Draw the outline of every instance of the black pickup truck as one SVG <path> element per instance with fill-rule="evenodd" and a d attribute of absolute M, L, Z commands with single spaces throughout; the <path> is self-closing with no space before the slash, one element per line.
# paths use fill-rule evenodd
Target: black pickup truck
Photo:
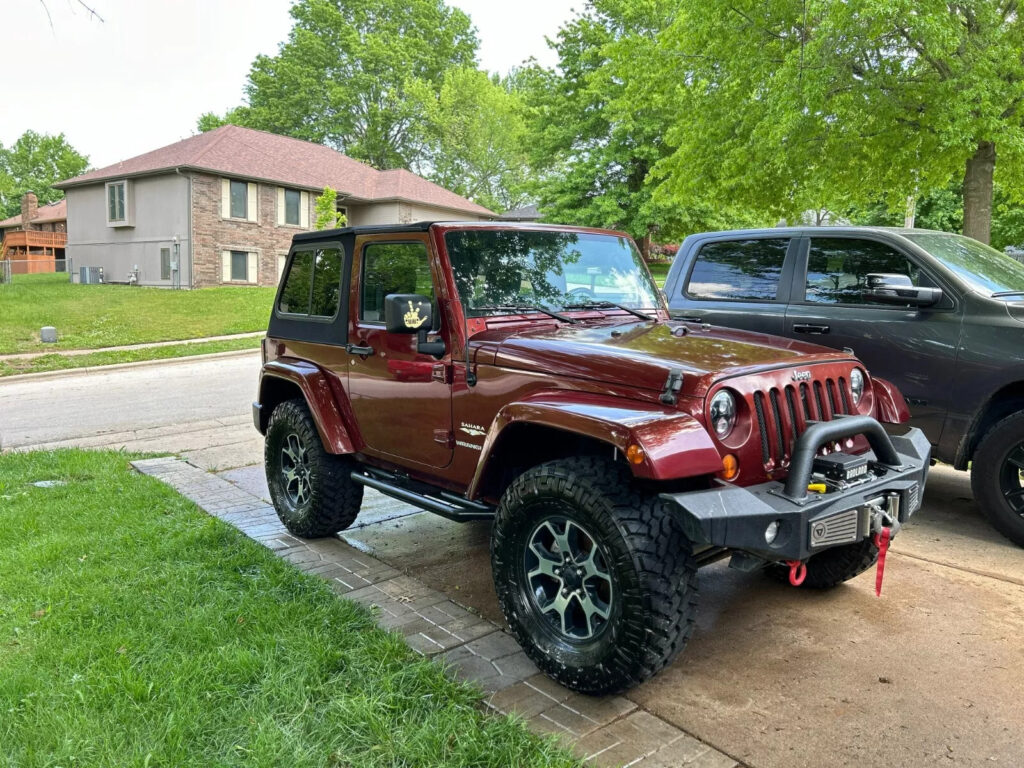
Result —
<path fill-rule="evenodd" d="M 838 348 L 851 348 L 873 373 L 896 383 L 910 406 L 913 426 L 921 427 L 933 445 L 933 456 L 961 470 L 970 469 L 974 494 L 998 531 L 1024 547 L 1024 263 L 962 235 L 927 230 L 854 227 L 799 227 L 705 233 L 689 236 L 681 245 L 664 287 L 673 318 L 770 333 Z"/>

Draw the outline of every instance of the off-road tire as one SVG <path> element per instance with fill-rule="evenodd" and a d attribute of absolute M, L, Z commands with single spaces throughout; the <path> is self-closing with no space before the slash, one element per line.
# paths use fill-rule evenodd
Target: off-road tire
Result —
<path fill-rule="evenodd" d="M 1014 510 L 1004 494 L 1002 472 L 1007 471 L 1012 473 L 1015 468 L 1019 473 L 1019 467 L 1008 463 L 1009 457 L 1024 444 L 1024 412 L 1018 412 L 998 422 L 983 438 L 973 456 L 971 471 L 971 479 L 974 496 L 985 512 L 993 526 L 1003 535 L 1019 546 L 1024 547 L 1024 513 Z"/>
<path fill-rule="evenodd" d="M 831 548 L 809 558 L 806 563 L 807 572 L 802 587 L 822 590 L 832 588 L 859 575 L 870 568 L 876 563 L 879 551 L 870 537 L 859 542 L 847 545 Z M 782 583 L 789 584 L 789 567 L 779 564 L 772 564 L 765 568 L 765 574 Z"/>
<path fill-rule="evenodd" d="M 682 651 L 694 629 L 697 593 L 697 570 L 690 543 L 677 520 L 656 495 L 637 490 L 626 467 L 598 457 L 579 457 L 545 463 L 518 476 L 503 494 L 493 525 L 491 548 L 493 575 L 499 602 L 511 630 L 529 657 L 547 674 L 565 686 L 591 695 L 624 691 L 655 675 Z M 529 533 L 552 515 L 563 516 L 586 527 L 607 556 L 606 563 L 614 592 L 607 621 L 600 635 L 587 642 L 574 643 L 547 624 L 533 600 L 525 565 Z"/>
<path fill-rule="evenodd" d="M 315 538 L 329 536 L 347 528 L 355 521 L 362 502 L 363 486 L 350 479 L 353 465 L 348 457 L 331 454 L 325 450 L 307 405 L 303 399 L 292 399 L 279 404 L 271 413 L 266 434 L 264 455 L 266 476 L 272 501 L 280 519 L 290 533 L 303 538 Z M 283 449 L 290 435 L 297 437 L 305 449 L 307 458 L 309 496 L 300 503 L 289 496 L 282 471 Z"/>

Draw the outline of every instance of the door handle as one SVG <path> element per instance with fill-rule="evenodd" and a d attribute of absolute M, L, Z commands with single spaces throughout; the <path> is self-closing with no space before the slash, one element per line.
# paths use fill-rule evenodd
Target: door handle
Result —
<path fill-rule="evenodd" d="M 677 315 L 672 318 L 678 321 L 688 322 L 699 323 L 703 322 L 703 318 L 699 316 Z"/>
<path fill-rule="evenodd" d="M 830 326 L 824 325 L 801 323 L 795 323 L 793 326 L 793 331 L 799 333 L 819 335 L 830 333 Z"/>
<path fill-rule="evenodd" d="M 362 346 L 350 343 L 345 346 L 346 351 L 351 354 L 365 356 L 373 355 L 375 351 L 372 346 Z"/>

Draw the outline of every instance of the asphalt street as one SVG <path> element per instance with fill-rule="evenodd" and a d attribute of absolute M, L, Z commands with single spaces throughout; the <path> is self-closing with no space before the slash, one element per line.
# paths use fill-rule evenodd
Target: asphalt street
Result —
<path fill-rule="evenodd" d="M 658 677 L 628 695 L 640 705 L 751 767 L 900 765 L 1019 766 L 1024 760 L 1024 554 L 990 529 L 971 497 L 967 475 L 939 466 L 932 472 L 923 509 L 892 544 L 882 598 L 875 598 L 873 572 L 825 594 L 779 586 L 756 574 L 740 574 L 719 563 L 702 571 L 698 628 L 685 653 Z M 256 355 L 23 382 L 0 382 L 0 444 L 5 450 L 75 445 L 175 452 L 262 495 L 261 443 L 249 420 L 260 359 Z M 490 580 L 487 523 L 455 524 L 373 494 L 367 497 L 366 512 L 343 538 L 486 615 L 500 621 Z"/>

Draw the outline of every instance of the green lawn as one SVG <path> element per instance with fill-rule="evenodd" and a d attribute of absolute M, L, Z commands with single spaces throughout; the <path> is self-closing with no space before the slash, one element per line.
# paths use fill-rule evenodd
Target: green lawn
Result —
<path fill-rule="evenodd" d="M 65 451 L 0 455 L 0 765 L 27 768 L 47 766 L 185 767 L 232 766 L 357 767 L 397 766 L 571 766 L 574 759 L 526 731 L 520 722 L 484 715 L 473 691 L 446 678 L 439 667 L 414 655 L 398 637 L 377 629 L 366 610 L 337 598 L 323 581 L 303 574 L 230 527 L 206 515 L 158 481 L 132 473 L 125 454 Z M 57 487 L 34 487 L 39 480 L 61 480 Z"/>
<path fill-rule="evenodd" d="M 200 342 L 177 344 L 160 347 L 125 350 L 100 351 L 79 355 L 48 354 L 28 359 L 0 360 L 0 377 L 22 374 L 43 372 L 153 360 L 184 357 L 230 351 L 259 348 L 261 341 L 260 336 L 209 342 Z"/>
<path fill-rule="evenodd" d="M 183 291 L 116 285 L 76 285 L 68 283 L 66 274 L 16 276 L 11 284 L 0 284 L 0 354 L 80 348 L 97 348 L 156 341 L 178 340 L 265 330 L 276 288 L 270 287 L 214 287 L 191 291 Z M 56 345 L 42 345 L 38 337 L 40 328 L 49 324 L 57 328 L 59 340 Z"/>
<path fill-rule="evenodd" d="M 648 263 L 648 266 L 658 286 L 659 287 L 663 287 L 668 273 L 671 266 L 671 262 Z"/>

